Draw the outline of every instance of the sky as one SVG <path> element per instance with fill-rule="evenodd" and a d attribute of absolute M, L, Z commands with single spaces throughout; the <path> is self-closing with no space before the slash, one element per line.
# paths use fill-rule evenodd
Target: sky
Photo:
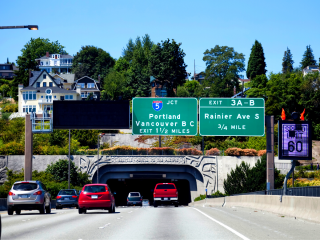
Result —
<path fill-rule="evenodd" d="M 236 52 L 245 54 L 246 69 L 252 46 L 257 39 L 262 45 L 267 63 L 267 74 L 280 72 L 282 68 L 282 59 L 287 46 L 292 52 L 295 67 L 299 67 L 302 57 L 307 45 L 311 45 L 315 58 L 318 63 L 320 55 L 320 33 L 318 29 L 318 10 L 320 6 L 320 0 L 299 1 L 295 0 L 270 0 L 266 1 L 248 0 L 202 0 L 196 1 L 186 0 L 182 1 L 170 0 L 155 1 L 145 0 L 118 0 L 114 1 L 106 0 L 76 0 L 34 1 L 17 0 L 13 1 L 1 1 L 0 26 L 33 25 L 39 25 L 39 31 L 31 31 L 27 29 L 0 30 L 0 63 L 5 63 L 8 59 L 15 62 L 25 44 L 32 38 L 47 38 L 51 41 L 57 41 L 64 46 L 68 54 L 74 55 L 81 50 L 81 46 L 92 45 L 103 49 L 116 59 L 120 57 L 130 38 L 134 40 L 139 36 L 141 37 L 148 33 L 153 42 L 157 43 L 167 39 L 173 39 L 177 42 L 182 43 L 181 47 L 185 53 L 185 62 L 188 66 L 186 72 L 194 73 L 194 60 L 196 73 L 205 70 L 205 63 L 202 59 L 205 51 L 218 45 L 232 47 Z"/>

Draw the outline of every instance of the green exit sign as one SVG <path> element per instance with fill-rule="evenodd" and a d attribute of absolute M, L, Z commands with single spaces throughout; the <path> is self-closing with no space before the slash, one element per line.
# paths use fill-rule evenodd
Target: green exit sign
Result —
<path fill-rule="evenodd" d="M 134 98 L 132 102 L 132 133 L 136 135 L 197 135 L 197 99 L 193 98 Z"/>
<path fill-rule="evenodd" d="M 199 104 L 199 133 L 203 136 L 263 136 L 265 131 L 265 108 L 264 99 L 260 98 L 201 98 Z"/>

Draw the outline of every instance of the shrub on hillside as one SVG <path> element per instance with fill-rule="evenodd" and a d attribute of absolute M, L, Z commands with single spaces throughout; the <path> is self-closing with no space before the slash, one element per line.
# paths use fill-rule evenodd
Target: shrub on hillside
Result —
<path fill-rule="evenodd" d="M 14 112 L 18 112 L 18 104 L 10 104 L 6 105 L 4 108 L 3 107 L 1 111 L 4 112 L 10 113 Z"/>
<path fill-rule="evenodd" d="M 266 150 L 259 150 L 258 152 L 258 156 L 262 156 L 266 154 Z"/>
<path fill-rule="evenodd" d="M 232 148 L 228 148 L 225 152 L 226 155 L 229 156 L 257 156 L 258 153 L 257 152 L 255 149 L 248 149 Z"/>
<path fill-rule="evenodd" d="M 4 144 L 1 146 L 0 147 L 0 155 L 24 155 L 24 145 L 20 143 L 14 142 L 9 142 L 11 143 Z"/>
<path fill-rule="evenodd" d="M 219 156 L 220 154 L 220 150 L 216 148 L 212 148 L 209 150 L 207 150 L 205 155 L 208 156 L 212 155 L 213 156 Z"/>
<path fill-rule="evenodd" d="M 203 154 L 202 151 L 200 151 L 194 148 L 185 148 L 181 149 L 176 149 L 176 155 L 201 155 Z"/>

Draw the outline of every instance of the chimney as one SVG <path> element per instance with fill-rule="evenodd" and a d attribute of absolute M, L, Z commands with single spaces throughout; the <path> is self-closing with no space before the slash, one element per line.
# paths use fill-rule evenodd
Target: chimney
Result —
<path fill-rule="evenodd" d="M 29 80 L 32 76 L 31 69 L 29 69 Z"/>
<path fill-rule="evenodd" d="M 81 86 L 77 84 L 76 87 L 76 91 L 81 97 Z"/>
<path fill-rule="evenodd" d="M 46 52 L 46 57 L 49 57 L 49 52 Z"/>

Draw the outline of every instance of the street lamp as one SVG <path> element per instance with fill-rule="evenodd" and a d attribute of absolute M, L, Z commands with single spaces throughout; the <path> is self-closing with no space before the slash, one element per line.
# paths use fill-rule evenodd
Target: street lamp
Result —
<path fill-rule="evenodd" d="M 0 29 L 11 29 L 24 28 L 28 28 L 30 30 L 38 30 L 38 28 L 39 30 L 38 25 L 23 25 L 21 26 L 0 26 Z"/>

